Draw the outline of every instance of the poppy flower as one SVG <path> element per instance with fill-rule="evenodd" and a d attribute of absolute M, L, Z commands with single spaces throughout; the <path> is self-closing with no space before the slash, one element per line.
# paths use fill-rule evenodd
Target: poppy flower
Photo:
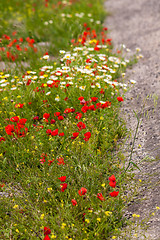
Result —
<path fill-rule="evenodd" d="M 10 118 L 10 121 L 14 122 L 18 122 L 19 121 L 19 117 L 17 116 Z"/>
<path fill-rule="evenodd" d="M 105 93 L 103 89 L 103 87 L 100 91 L 101 94 L 104 94 Z"/>
<path fill-rule="evenodd" d="M 51 129 L 47 129 L 46 132 L 48 136 L 52 134 L 52 130 Z"/>
<path fill-rule="evenodd" d="M 81 114 L 83 113 L 77 113 L 77 116 L 74 118 L 79 119 L 81 119 L 83 115 Z"/>
<path fill-rule="evenodd" d="M 91 132 L 88 132 L 84 134 L 85 138 L 83 139 L 86 141 L 88 141 L 91 136 Z"/>
<path fill-rule="evenodd" d="M 23 108 L 24 104 L 19 103 L 15 105 L 15 108 Z"/>
<path fill-rule="evenodd" d="M 43 119 L 48 119 L 50 116 L 50 114 L 48 113 L 44 113 L 43 115 Z"/>
<path fill-rule="evenodd" d="M 67 187 L 68 184 L 66 183 L 62 183 L 64 184 L 60 184 L 61 188 L 61 191 L 64 192 Z"/>
<path fill-rule="evenodd" d="M 100 48 L 96 46 L 94 49 L 95 51 L 99 51 L 100 49 Z"/>
<path fill-rule="evenodd" d="M 114 181 L 115 182 L 111 181 L 110 180 L 109 185 L 114 188 L 116 187 L 116 182 Z"/>
<path fill-rule="evenodd" d="M 75 132 L 71 135 L 74 135 L 70 138 L 74 139 L 78 137 L 79 133 L 80 132 Z"/>
<path fill-rule="evenodd" d="M 58 116 L 58 120 L 63 120 L 65 118 L 62 116 Z"/>
<path fill-rule="evenodd" d="M 50 237 L 47 235 L 46 235 L 43 240 L 50 240 Z"/>
<path fill-rule="evenodd" d="M 49 227 L 44 227 L 44 235 L 47 235 L 51 234 L 51 229 L 50 231 Z"/>
<path fill-rule="evenodd" d="M 119 192 L 118 190 L 117 192 L 115 191 L 111 192 L 110 195 L 111 197 L 115 197 L 118 196 Z"/>
<path fill-rule="evenodd" d="M 86 126 L 83 122 L 79 122 L 77 125 L 77 126 L 79 129 L 80 132 L 81 130 L 86 128 Z"/>
<path fill-rule="evenodd" d="M 50 123 L 53 124 L 57 121 L 53 120 L 55 119 L 51 119 Z"/>
<path fill-rule="evenodd" d="M 109 181 L 115 182 L 116 180 L 115 176 L 113 174 L 110 178 L 109 176 Z"/>
<path fill-rule="evenodd" d="M 120 102 L 124 101 L 122 97 L 117 97 L 117 100 Z"/>
<path fill-rule="evenodd" d="M 60 176 L 62 177 L 58 178 L 61 182 L 65 182 L 66 178 L 66 176 Z"/>
<path fill-rule="evenodd" d="M 11 125 L 7 125 L 5 128 L 5 130 L 8 135 L 12 135 L 15 130 L 14 127 L 14 125 L 10 124 Z"/>
<path fill-rule="evenodd" d="M 78 192 L 80 196 L 85 195 L 87 193 L 87 189 L 83 187 L 78 191 Z"/>
<path fill-rule="evenodd" d="M 25 125 L 25 124 L 27 120 L 28 119 L 23 118 L 21 119 L 20 119 L 18 124 Z"/>
<path fill-rule="evenodd" d="M 16 45 L 16 47 L 18 51 L 22 51 L 22 48 L 18 45 Z"/>
<path fill-rule="evenodd" d="M 74 113 L 75 111 L 75 109 L 73 108 L 71 108 L 71 112 Z"/>
<path fill-rule="evenodd" d="M 0 137 L 0 142 L 3 141 L 5 141 L 5 138 L 4 137 Z"/>
<path fill-rule="evenodd" d="M 64 111 L 64 113 L 71 113 L 72 111 L 72 109 L 70 108 L 66 108 Z"/>
<path fill-rule="evenodd" d="M 62 157 L 60 157 L 57 159 L 58 163 L 56 164 L 61 165 L 65 165 L 64 160 Z"/>
<path fill-rule="evenodd" d="M 89 107 L 87 106 L 83 106 L 81 109 L 82 112 L 85 113 L 88 111 Z"/>
<path fill-rule="evenodd" d="M 58 129 L 56 129 L 52 131 L 51 134 L 53 136 L 59 135 L 58 134 Z"/>
<path fill-rule="evenodd" d="M 71 200 L 71 201 L 73 205 L 73 206 L 77 205 L 77 201 L 74 199 Z"/>
<path fill-rule="evenodd" d="M 94 103 L 95 102 L 98 100 L 98 97 L 91 97 L 91 99 Z"/>
<path fill-rule="evenodd" d="M 48 160 L 48 166 L 49 166 L 53 163 L 54 159 L 52 160 Z"/>
<path fill-rule="evenodd" d="M 58 135 L 60 136 L 64 136 L 64 132 L 63 132 Z"/>
<path fill-rule="evenodd" d="M 89 108 L 89 110 L 95 111 L 96 110 L 94 105 L 90 105 Z"/>
<path fill-rule="evenodd" d="M 103 198 L 102 193 L 98 193 L 97 196 L 97 198 L 101 200 L 101 201 L 105 201 L 104 196 Z"/>
<path fill-rule="evenodd" d="M 59 112 L 55 112 L 54 115 L 55 117 L 58 116 L 56 117 L 60 116 L 61 113 Z"/>
<path fill-rule="evenodd" d="M 81 96 L 82 97 L 80 97 L 77 99 L 81 101 L 85 98 Z"/>

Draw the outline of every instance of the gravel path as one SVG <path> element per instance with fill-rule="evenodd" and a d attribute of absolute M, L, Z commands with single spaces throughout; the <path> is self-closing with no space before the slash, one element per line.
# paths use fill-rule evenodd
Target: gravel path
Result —
<path fill-rule="evenodd" d="M 110 37 L 112 37 L 114 45 L 118 48 L 122 42 L 124 44 L 133 51 L 137 47 L 141 48 L 144 58 L 126 72 L 127 79 L 133 79 L 137 81 L 136 85 L 126 94 L 126 98 L 122 108 L 123 114 L 127 120 L 128 129 L 130 127 L 133 133 L 134 133 L 136 126 L 136 119 L 133 110 L 139 113 L 142 113 L 142 107 L 145 102 L 144 113 L 142 119 L 138 133 L 134 150 L 133 159 L 141 167 L 141 172 L 136 171 L 137 178 L 143 179 L 142 180 L 141 194 L 134 203 L 128 207 L 129 214 L 133 213 L 140 214 L 142 220 L 151 212 L 153 212 L 156 206 L 160 206 L 160 0 L 108 0 L 105 4 L 107 11 L 111 12 L 112 15 L 108 17 L 105 22 L 105 26 L 111 30 Z M 146 232 L 147 239 L 154 240 L 160 240 L 160 209 L 148 222 L 148 229 Z M 144 239 L 140 232 L 137 238 L 132 237 L 128 239 Z M 154 105 L 156 97 L 159 97 L 157 101 L 157 106 Z M 132 145 L 133 138 L 130 141 L 130 145 Z M 148 95 L 151 96 L 145 101 L 145 100 Z"/>

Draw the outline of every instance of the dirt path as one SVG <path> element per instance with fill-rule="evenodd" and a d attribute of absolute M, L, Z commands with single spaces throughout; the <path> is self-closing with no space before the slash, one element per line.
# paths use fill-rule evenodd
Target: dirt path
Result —
<path fill-rule="evenodd" d="M 133 79 L 137 81 L 136 85 L 127 94 L 122 110 L 127 120 L 128 128 L 130 128 L 134 131 L 136 127 L 136 119 L 134 115 L 133 110 L 140 113 L 145 99 L 150 94 L 150 98 L 146 101 L 145 108 L 145 118 L 143 114 L 134 150 L 133 159 L 141 167 L 141 172 L 137 171 L 137 177 L 142 179 L 141 196 L 127 209 L 131 213 L 136 213 L 141 215 L 141 219 L 143 219 L 151 212 L 153 212 L 156 206 L 160 206 L 160 1 L 158 0 L 109 0 L 104 4 L 107 10 L 113 14 L 106 19 L 105 26 L 111 30 L 110 37 L 112 37 L 114 45 L 117 47 L 122 43 L 132 50 L 133 50 L 137 47 L 141 48 L 144 58 L 130 70 L 126 72 L 127 79 Z M 160 210 L 148 222 L 149 227 L 145 235 L 151 240 L 160 240 Z M 159 97 L 157 101 L 157 107 L 154 106 L 154 98 Z M 136 239 L 144 239 L 140 234 Z M 130 146 L 133 140 L 130 140 Z M 141 162 L 144 158 L 146 159 L 142 162 Z"/>

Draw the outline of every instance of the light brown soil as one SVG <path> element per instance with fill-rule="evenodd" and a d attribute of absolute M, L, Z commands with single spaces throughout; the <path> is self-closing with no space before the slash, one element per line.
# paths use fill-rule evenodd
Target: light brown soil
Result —
<path fill-rule="evenodd" d="M 136 171 L 137 178 L 142 179 L 141 193 L 134 203 L 128 207 L 128 214 L 135 213 L 141 215 L 141 219 L 143 219 L 151 212 L 153 212 L 156 206 L 160 206 L 160 0 L 108 0 L 105 4 L 106 8 L 112 15 L 106 18 L 105 25 L 110 31 L 111 29 L 110 36 L 112 38 L 116 48 L 120 48 L 121 43 L 125 44 L 127 48 L 133 50 L 137 47 L 141 48 L 144 58 L 126 72 L 126 79 L 133 79 L 137 81 L 136 85 L 126 94 L 126 98 L 123 105 L 122 112 L 126 119 L 128 128 L 131 128 L 132 133 L 134 133 L 136 126 L 136 119 L 133 110 L 140 116 L 145 101 L 145 105 L 142 118 L 134 149 L 133 160 L 141 169 L 141 171 Z M 148 229 L 146 232 L 147 239 L 154 240 L 160 240 L 160 209 L 148 222 Z M 140 239 L 144 239 L 140 231 L 137 238 L 132 236 L 128 239 Z M 159 97 L 157 101 L 157 106 L 155 106 L 154 101 L 155 97 Z M 133 134 L 132 139 L 128 140 L 131 147 L 133 142 Z M 144 99 L 149 95 L 150 97 L 146 100 Z"/>

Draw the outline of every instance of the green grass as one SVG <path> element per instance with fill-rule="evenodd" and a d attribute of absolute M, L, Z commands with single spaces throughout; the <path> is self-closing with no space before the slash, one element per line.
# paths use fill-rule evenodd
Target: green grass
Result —
<path fill-rule="evenodd" d="M 1 115 L 0 124 L 0 143 L 1 149 L 0 156 L 1 176 L 0 181 L 3 194 L 1 198 L 1 216 L 0 221 L 2 229 L 0 233 L 1 239 L 44 239 L 44 226 L 51 229 L 50 239 L 65 239 L 109 239 L 114 235 L 118 236 L 122 227 L 127 223 L 122 211 L 128 198 L 124 197 L 128 182 L 132 180 L 132 175 L 125 172 L 125 158 L 121 152 L 121 140 L 127 133 L 124 121 L 119 116 L 119 108 L 123 99 L 128 86 L 117 80 L 125 71 L 127 66 L 131 65 L 134 60 L 126 61 L 122 58 L 121 51 L 117 55 L 112 52 L 111 40 L 107 38 L 107 29 L 103 29 L 101 22 L 104 18 L 103 6 L 101 1 L 87 1 L 71 1 L 71 5 L 62 6 L 49 0 L 48 7 L 44 7 L 44 1 L 12 1 L 12 5 L 8 0 L 0 3 L 4 10 L 1 14 L 3 17 L 1 34 L 11 36 L 14 29 L 17 39 L 29 37 L 35 40 L 31 45 L 31 51 L 26 53 L 17 49 L 21 54 L 15 61 L 28 61 L 31 66 L 26 72 L 19 68 L 0 72 L 0 89 L 1 93 L 0 110 Z M 37 47 L 38 52 L 34 53 L 34 47 L 39 42 L 47 42 L 51 44 L 41 48 Z M 60 176 L 66 176 L 67 188 L 61 186 Z M 8 43 L 6 37 L 2 37 L 1 47 L 6 47 Z M 46 51 L 51 56 L 59 54 L 56 60 L 49 60 Z M 116 183 L 108 180 L 113 174 L 116 179 Z M 81 196 L 80 191 L 81 187 L 88 189 Z M 13 60 L 2 56 L 5 63 Z M 93 22 L 89 19 L 88 13 L 92 14 Z M 109 194 L 115 191 L 117 196 L 113 197 Z M 53 18 L 53 23 L 43 25 Z M 83 15 L 82 17 L 74 17 L 77 13 Z M 20 46 L 25 46 L 25 39 Z M 34 3 L 35 11 L 31 11 Z M 74 198 L 76 205 L 71 202 Z"/>

